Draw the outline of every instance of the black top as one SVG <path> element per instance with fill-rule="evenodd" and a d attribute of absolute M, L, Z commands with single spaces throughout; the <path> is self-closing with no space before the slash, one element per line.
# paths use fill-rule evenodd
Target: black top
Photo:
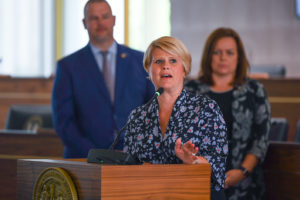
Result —
<path fill-rule="evenodd" d="M 231 141 L 230 143 L 232 136 L 232 125 L 233 121 L 232 108 L 231 104 L 233 101 L 233 90 L 230 90 L 226 92 L 215 92 L 211 90 L 206 94 L 210 97 L 210 98 L 216 101 L 220 108 L 220 109 L 223 114 L 224 120 L 225 120 L 228 132 L 227 131 L 227 136 L 229 143 L 228 142 L 229 147 L 229 151 L 226 164 L 226 171 L 230 169 L 230 162 L 232 154 L 231 153 L 232 148 L 231 147 Z"/>
<path fill-rule="evenodd" d="M 232 134 L 231 135 L 232 129 L 232 121 L 233 123 L 232 109 L 231 102 L 233 102 L 233 96 L 232 94 L 233 90 L 232 90 L 225 92 L 215 92 L 211 90 L 206 94 L 210 97 L 210 98 L 216 101 L 220 108 L 226 123 L 227 128 L 228 132 L 227 136 L 229 140 L 231 140 Z"/>

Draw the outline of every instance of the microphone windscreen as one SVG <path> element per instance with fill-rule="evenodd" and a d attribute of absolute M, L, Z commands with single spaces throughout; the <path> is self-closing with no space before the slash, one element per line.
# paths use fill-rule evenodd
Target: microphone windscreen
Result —
<path fill-rule="evenodd" d="M 161 87 L 157 89 L 159 90 L 156 91 L 157 96 L 159 96 L 164 92 L 164 88 Z"/>

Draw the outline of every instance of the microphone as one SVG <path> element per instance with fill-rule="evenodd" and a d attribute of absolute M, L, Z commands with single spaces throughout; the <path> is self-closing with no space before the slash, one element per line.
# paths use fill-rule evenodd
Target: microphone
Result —
<path fill-rule="evenodd" d="M 160 89 L 159 87 L 153 96 L 144 106 L 144 107 L 148 107 L 149 105 L 153 100 L 154 99 L 157 97 L 158 97 L 164 92 L 164 88 L 160 87 Z"/>
<path fill-rule="evenodd" d="M 88 154 L 88 157 L 87 162 L 90 163 L 111 164 L 129 165 L 140 164 L 140 162 L 129 154 L 121 151 L 115 151 L 114 149 L 120 139 L 120 137 L 122 133 L 128 126 L 131 122 L 132 121 L 129 121 L 121 128 L 112 144 L 109 148 L 110 149 L 91 149 Z M 144 106 L 144 107 L 148 107 L 153 100 L 154 99 L 159 96 L 164 92 L 164 88 L 158 88 L 154 95 Z M 135 113 L 134 118 L 139 114 L 140 113 Z"/>

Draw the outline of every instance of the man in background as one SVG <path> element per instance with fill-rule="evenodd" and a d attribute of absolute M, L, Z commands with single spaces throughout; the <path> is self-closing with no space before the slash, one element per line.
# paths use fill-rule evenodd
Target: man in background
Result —
<path fill-rule="evenodd" d="M 85 47 L 70 55 L 58 61 L 52 96 L 53 118 L 56 131 L 62 140 L 65 147 L 64 158 L 77 158 L 86 157 L 90 148 L 108 148 L 113 142 L 117 132 L 124 126 L 131 111 L 135 108 L 145 103 L 151 98 L 154 93 L 154 87 L 151 82 L 147 79 L 147 74 L 142 66 L 143 53 L 129 48 L 119 44 L 113 39 L 113 30 L 115 23 L 115 16 L 113 16 L 110 5 L 104 0 L 90 0 L 85 4 L 83 24 L 89 35 L 89 43 Z M 122 149 L 123 145 L 123 134 L 121 140 L 115 149 Z"/>

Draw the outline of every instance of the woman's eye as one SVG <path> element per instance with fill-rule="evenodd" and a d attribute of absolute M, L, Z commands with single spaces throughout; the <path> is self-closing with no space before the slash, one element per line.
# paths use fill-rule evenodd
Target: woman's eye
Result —
<path fill-rule="evenodd" d="M 171 59 L 170 62 L 172 63 L 176 63 L 178 61 L 175 59 Z"/>
<path fill-rule="evenodd" d="M 227 54 L 230 55 L 234 55 L 234 52 L 232 51 L 228 51 Z"/>
<path fill-rule="evenodd" d="M 221 51 L 220 50 L 217 50 L 213 51 L 213 54 L 218 55 L 222 54 L 221 53 Z"/>
<path fill-rule="evenodd" d="M 158 64 L 162 63 L 162 60 L 156 60 L 155 63 Z"/>

